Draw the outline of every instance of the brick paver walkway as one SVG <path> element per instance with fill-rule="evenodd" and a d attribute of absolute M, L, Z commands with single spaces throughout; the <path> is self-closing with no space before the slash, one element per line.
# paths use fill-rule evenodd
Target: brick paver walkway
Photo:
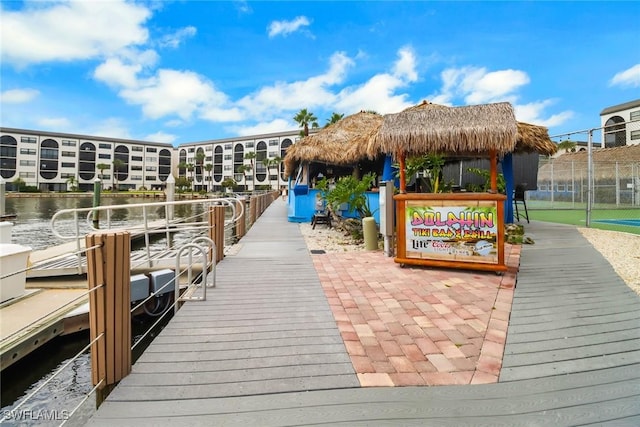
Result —
<path fill-rule="evenodd" d="M 493 383 L 498 381 L 502 360 L 521 247 L 516 245 L 506 245 L 505 254 L 509 270 L 501 276 L 494 273 L 406 266 L 402 267 L 380 251 L 318 254 L 313 256 L 313 261 L 348 352 L 362 386 L 396 386 Z"/>

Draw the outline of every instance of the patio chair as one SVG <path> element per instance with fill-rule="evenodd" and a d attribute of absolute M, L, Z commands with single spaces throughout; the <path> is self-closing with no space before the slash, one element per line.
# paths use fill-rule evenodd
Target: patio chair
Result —
<path fill-rule="evenodd" d="M 514 193 L 513 200 L 515 212 L 515 219 L 519 222 L 521 218 L 525 218 L 528 224 L 530 222 L 529 219 L 527 207 L 525 198 L 526 188 L 526 184 L 518 184 L 515 188 Z M 518 204 L 521 204 L 524 211 L 524 213 L 520 213 Z"/>

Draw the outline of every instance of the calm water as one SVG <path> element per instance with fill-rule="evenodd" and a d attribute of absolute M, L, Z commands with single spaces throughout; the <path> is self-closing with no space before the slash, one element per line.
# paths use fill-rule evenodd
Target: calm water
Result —
<path fill-rule="evenodd" d="M 82 400 L 93 387 L 91 383 L 90 357 L 87 351 L 64 369 L 52 382 L 37 393 L 31 400 L 12 415 L 12 419 L 4 421 L 1 425 L 30 426 L 56 426 L 62 423 L 64 419 Z M 30 393 L 51 377 L 53 373 L 69 361 L 89 343 L 88 333 L 82 332 L 54 340 L 1 373 L 1 407 L 0 418 L 6 415 Z M 17 215 L 16 219 L 10 221 L 14 224 L 12 231 L 12 242 L 30 247 L 36 250 L 64 243 L 53 235 L 50 224 L 51 217 L 59 210 L 66 209 L 92 207 L 92 198 L 61 198 L 6 198 L 5 213 Z M 151 326 L 156 319 L 140 315 L 132 320 L 132 333 L 135 342 Z M 137 221 L 142 218 L 142 211 L 114 211 L 112 218 L 114 224 L 124 224 Z M 145 199 L 135 198 L 104 198 L 101 204 L 106 205 L 143 203 Z M 176 207 L 176 217 L 201 213 L 202 209 L 194 206 L 193 208 Z M 83 407 L 82 413 L 86 418 L 94 411 L 95 401 L 93 395 Z M 173 244 L 190 239 L 189 235 L 177 235 Z M 69 232 L 73 231 L 72 220 L 62 224 Z M 164 217 L 164 210 L 159 208 L 155 214 L 157 219 Z M 159 239 L 152 245 L 165 246 L 163 239 Z M 44 417 L 55 417 L 54 422 Z M 74 421 L 66 425 L 75 425 Z M 133 354 L 134 360 L 139 355 Z"/>
<path fill-rule="evenodd" d="M 92 206 L 92 198 L 50 197 L 44 198 L 31 197 L 27 198 L 7 198 L 5 206 L 6 214 L 15 214 L 16 218 L 10 221 L 14 224 L 12 232 L 12 242 L 25 245 L 37 250 L 60 244 L 66 242 L 55 237 L 51 229 L 50 221 L 54 214 L 62 209 L 88 208 Z M 113 210 L 111 217 L 112 225 L 122 225 L 143 220 L 142 209 Z M 140 204 L 146 201 L 154 203 L 154 199 L 128 198 L 102 198 L 102 206 Z M 67 234 L 73 235 L 75 233 L 73 217 L 69 215 L 58 222 L 59 228 Z M 189 215 L 192 211 L 197 213 L 198 207 L 176 206 L 176 216 L 183 215 Z M 157 208 L 148 213 L 155 219 L 164 219 L 164 208 Z M 84 216 L 81 220 L 81 233 L 88 233 L 88 228 L 84 226 Z M 106 227 L 106 214 L 102 213 L 101 227 Z"/>

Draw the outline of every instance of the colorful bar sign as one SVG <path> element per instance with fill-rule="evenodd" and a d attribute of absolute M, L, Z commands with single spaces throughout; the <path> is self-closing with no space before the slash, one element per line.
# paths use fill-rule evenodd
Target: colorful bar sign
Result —
<path fill-rule="evenodd" d="M 442 207 L 448 201 L 436 202 L 425 207 L 425 201 L 408 201 L 406 208 L 406 219 L 405 223 L 406 233 L 406 258 L 412 258 L 498 264 L 497 236 L 498 232 L 497 201 L 474 201 L 448 204 Z"/>

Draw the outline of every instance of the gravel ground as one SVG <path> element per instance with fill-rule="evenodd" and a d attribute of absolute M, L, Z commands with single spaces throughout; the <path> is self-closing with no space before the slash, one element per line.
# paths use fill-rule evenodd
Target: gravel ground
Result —
<path fill-rule="evenodd" d="M 630 288 L 640 295 L 640 235 L 589 228 L 578 228 L 583 235 L 609 262 L 617 273 Z"/>
<path fill-rule="evenodd" d="M 614 269 L 626 284 L 633 290 L 640 295 L 640 236 L 628 233 L 623 233 L 590 228 L 578 228 L 584 237 L 608 260 Z M 309 223 L 301 223 L 300 228 L 309 250 L 323 250 L 328 253 L 336 253 L 365 250 L 363 242 L 354 242 L 351 237 L 333 228 L 329 229 L 326 225 L 318 225 L 314 231 Z"/>

